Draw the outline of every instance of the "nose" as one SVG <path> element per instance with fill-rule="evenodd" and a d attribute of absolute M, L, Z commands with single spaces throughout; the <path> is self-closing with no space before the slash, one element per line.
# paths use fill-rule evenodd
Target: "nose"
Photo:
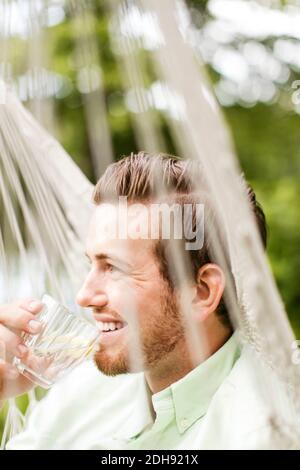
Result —
<path fill-rule="evenodd" d="M 76 300 L 77 304 L 84 308 L 93 307 L 101 307 L 105 306 L 108 302 L 108 297 L 106 293 L 103 288 L 103 285 L 101 288 L 101 282 L 97 281 L 90 273 L 87 277 L 84 283 L 78 292 L 76 296 Z"/>

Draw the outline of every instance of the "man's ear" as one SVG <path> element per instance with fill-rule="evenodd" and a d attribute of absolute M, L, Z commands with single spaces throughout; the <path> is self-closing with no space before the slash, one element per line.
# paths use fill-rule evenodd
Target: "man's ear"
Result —
<path fill-rule="evenodd" d="M 203 266 L 199 269 L 197 277 L 196 292 L 192 302 L 194 306 L 198 306 L 201 318 L 203 320 L 216 310 L 221 300 L 225 287 L 225 277 L 221 268 L 217 264 L 209 263 Z"/>

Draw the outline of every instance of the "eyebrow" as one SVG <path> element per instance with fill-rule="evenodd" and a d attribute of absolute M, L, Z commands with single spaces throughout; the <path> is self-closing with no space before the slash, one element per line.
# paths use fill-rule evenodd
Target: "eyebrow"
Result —
<path fill-rule="evenodd" d="M 110 260 L 115 263 L 118 264 L 122 265 L 123 267 L 132 268 L 131 264 L 126 262 L 127 261 L 122 260 L 119 258 L 110 254 L 104 253 L 96 253 L 94 256 L 93 254 L 93 258 L 99 261 L 104 260 Z M 91 261 L 91 258 L 87 252 L 85 252 L 85 256 Z"/>

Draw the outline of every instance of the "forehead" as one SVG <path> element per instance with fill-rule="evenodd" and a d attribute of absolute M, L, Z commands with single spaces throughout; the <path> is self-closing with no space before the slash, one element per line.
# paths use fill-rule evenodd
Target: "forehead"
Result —
<path fill-rule="evenodd" d="M 153 246 L 153 241 L 148 237 L 143 236 L 148 229 L 149 224 L 148 207 L 144 205 L 137 205 L 125 207 L 121 204 L 103 203 L 95 207 L 89 225 L 87 240 L 87 252 L 92 255 L 96 253 L 110 251 L 118 252 L 118 254 L 123 253 L 124 257 L 133 257 L 140 253 L 148 254 Z M 127 233 L 134 234 L 134 238 Z"/>

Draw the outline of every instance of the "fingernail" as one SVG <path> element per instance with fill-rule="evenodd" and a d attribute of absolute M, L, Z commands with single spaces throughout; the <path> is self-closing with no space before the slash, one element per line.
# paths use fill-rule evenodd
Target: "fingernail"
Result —
<path fill-rule="evenodd" d="M 34 300 L 29 303 L 29 306 L 28 306 L 31 311 L 36 311 L 37 309 L 41 309 L 42 305 L 42 303 L 41 302 L 37 300 Z"/>
<path fill-rule="evenodd" d="M 42 325 L 39 321 L 35 320 L 30 320 L 28 324 L 29 328 L 32 333 L 36 333 L 40 331 L 42 327 Z"/>
<path fill-rule="evenodd" d="M 25 355 L 28 352 L 28 348 L 24 345 L 19 345 L 17 348 L 18 354 L 21 356 Z"/>

